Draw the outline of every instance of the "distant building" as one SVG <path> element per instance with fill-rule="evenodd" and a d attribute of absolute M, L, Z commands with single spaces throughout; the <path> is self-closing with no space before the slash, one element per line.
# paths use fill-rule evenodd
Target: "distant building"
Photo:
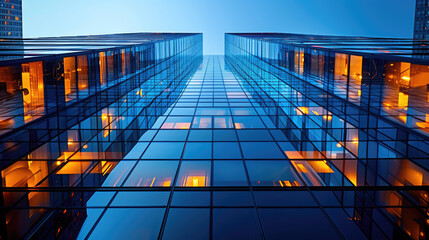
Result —
<path fill-rule="evenodd" d="M 22 38 L 23 34 L 22 25 L 22 0 L 0 0 L 0 38 Z"/>
<path fill-rule="evenodd" d="M 415 48 L 416 48 L 413 52 L 414 54 L 419 55 L 424 54 L 424 52 L 427 52 L 428 48 L 426 43 L 420 41 L 428 40 L 429 38 L 429 1 L 427 0 L 416 0 L 415 18 L 414 27 L 414 32 L 413 37 L 415 40 Z M 427 55 L 426 57 L 422 56 L 422 57 L 427 58 Z"/>

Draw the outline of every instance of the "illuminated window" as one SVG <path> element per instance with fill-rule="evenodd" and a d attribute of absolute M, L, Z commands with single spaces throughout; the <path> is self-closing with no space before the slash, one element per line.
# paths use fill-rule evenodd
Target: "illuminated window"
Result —
<path fill-rule="evenodd" d="M 125 186 L 148 187 L 170 187 L 174 179 L 175 174 L 177 169 L 178 163 L 177 161 L 140 161 L 130 175 L 125 184 Z"/>
<path fill-rule="evenodd" d="M 209 161 L 183 161 L 181 165 L 179 174 L 177 182 L 177 186 L 188 187 L 201 187 L 210 186 L 210 171 L 211 167 Z"/>

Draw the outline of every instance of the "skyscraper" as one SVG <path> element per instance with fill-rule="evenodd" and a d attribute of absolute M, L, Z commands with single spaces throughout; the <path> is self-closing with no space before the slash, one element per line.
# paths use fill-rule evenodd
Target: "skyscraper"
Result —
<path fill-rule="evenodd" d="M 225 35 L 225 56 L 202 56 L 202 34 L 137 34 L 110 35 L 31 39 L 22 42 L 31 46 L 23 59 L 0 61 L 0 81 L 3 86 L 1 114 L 0 151 L 3 194 L 1 194 L 1 239 L 334 239 L 427 239 L 428 184 L 429 130 L 429 61 L 412 56 L 412 39 L 389 39 L 266 33 L 233 33 Z"/>
<path fill-rule="evenodd" d="M 0 38 L 23 38 L 22 15 L 22 0 L 0 0 Z"/>
<path fill-rule="evenodd" d="M 416 57 L 427 58 L 428 46 L 426 40 L 429 40 L 429 4 L 428 0 L 416 0 L 414 30 L 413 38 L 414 38 L 415 49 L 413 52 Z"/>

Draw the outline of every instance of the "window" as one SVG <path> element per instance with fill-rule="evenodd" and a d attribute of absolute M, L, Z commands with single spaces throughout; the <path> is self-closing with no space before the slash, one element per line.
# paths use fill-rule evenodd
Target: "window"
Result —
<path fill-rule="evenodd" d="M 255 128 L 265 128 L 265 127 L 263 123 L 258 116 L 234 116 L 235 127 L 236 129 Z"/>
<path fill-rule="evenodd" d="M 165 228 L 163 235 L 163 240 L 167 240 L 200 239 L 209 239 L 210 213 L 210 209 L 200 208 L 173 208 L 169 211 L 168 215 Z"/>
<path fill-rule="evenodd" d="M 143 235 L 147 239 L 157 239 L 164 215 L 165 209 L 163 208 L 112 208 L 107 210 L 98 224 L 90 236 L 90 239 L 140 239 Z"/>
<path fill-rule="evenodd" d="M 275 142 L 240 142 L 244 156 L 247 159 L 284 159 L 285 157 Z"/>
<path fill-rule="evenodd" d="M 257 186 L 278 186 L 283 187 L 298 186 L 302 185 L 298 179 L 295 176 L 292 170 L 290 162 L 285 161 L 246 161 L 247 168 L 252 185 Z"/>
<path fill-rule="evenodd" d="M 179 174 L 176 186 L 189 187 L 201 187 L 210 186 L 210 171 L 211 167 L 209 161 L 183 161 L 181 165 Z"/>
<path fill-rule="evenodd" d="M 130 175 L 125 184 L 125 186 L 148 187 L 170 187 L 174 179 L 178 165 L 178 161 L 140 161 Z"/>
<path fill-rule="evenodd" d="M 183 158 L 186 159 L 211 159 L 212 151 L 212 143 L 208 142 L 207 143 L 203 142 L 187 142 Z"/>
<path fill-rule="evenodd" d="M 214 149 L 213 156 L 214 159 L 241 159 L 242 157 L 239 146 L 240 145 L 236 142 L 214 142 L 213 145 Z"/>
<path fill-rule="evenodd" d="M 214 161 L 214 167 L 213 186 L 246 186 L 248 185 L 242 161 Z"/>
<path fill-rule="evenodd" d="M 169 198 L 170 192 L 160 192 L 156 191 L 148 192 L 139 192 L 134 191 L 130 192 L 119 192 L 110 206 L 119 207 L 152 206 L 166 206 Z"/>
<path fill-rule="evenodd" d="M 143 154 L 142 159 L 180 159 L 183 150 L 184 144 L 184 142 L 152 142 L 149 146 L 145 153 Z"/>
<path fill-rule="evenodd" d="M 213 211 L 213 239 L 225 240 L 228 239 L 262 239 L 259 231 L 259 225 L 257 216 L 254 208 L 214 208 Z"/>

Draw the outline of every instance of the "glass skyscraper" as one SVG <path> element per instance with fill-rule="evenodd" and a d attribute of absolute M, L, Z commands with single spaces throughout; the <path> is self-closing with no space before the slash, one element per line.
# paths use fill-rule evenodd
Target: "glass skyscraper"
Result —
<path fill-rule="evenodd" d="M 428 58 L 427 53 L 428 53 L 427 40 L 429 40 L 429 0 L 416 0 L 415 14 L 414 29 L 413 37 L 415 42 L 413 43 L 415 44 L 414 48 L 415 48 L 414 52 L 415 56 L 422 58 Z"/>
<path fill-rule="evenodd" d="M 23 38 L 22 21 L 22 0 L 0 0 L 0 39 L 5 38 Z"/>
<path fill-rule="evenodd" d="M 202 34 L 175 34 L 128 34 L 33 39 L 24 40 L 20 59 L 0 61 L 1 111 L 1 168 L 2 184 L 1 239 L 377 239 L 427 239 L 428 230 L 429 80 L 429 61 L 414 57 L 412 39 L 387 39 L 285 34 L 225 34 L 225 56 L 202 56 Z"/>

